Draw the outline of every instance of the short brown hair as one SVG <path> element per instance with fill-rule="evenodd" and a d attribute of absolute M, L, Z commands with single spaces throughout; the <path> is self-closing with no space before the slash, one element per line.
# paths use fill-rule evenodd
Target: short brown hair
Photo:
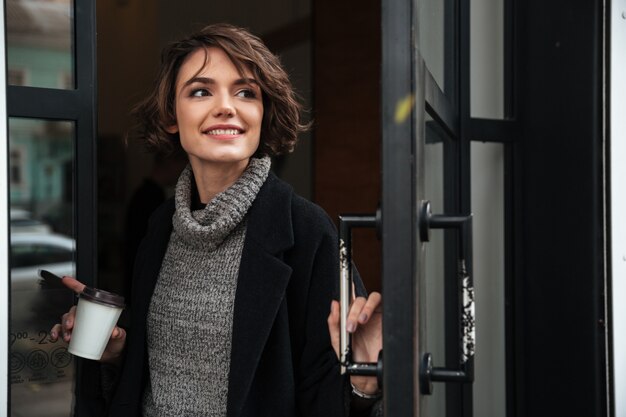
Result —
<path fill-rule="evenodd" d="M 257 155 L 266 154 L 272 156 L 288 153 L 293 150 L 299 133 L 309 128 L 300 121 L 302 109 L 286 72 L 282 67 L 279 60 L 263 43 L 260 39 L 244 29 L 227 24 L 212 24 L 193 34 L 164 48 L 161 58 L 161 64 L 156 80 L 156 84 L 147 97 L 134 108 L 133 112 L 136 122 L 132 135 L 145 142 L 149 149 L 160 152 L 175 152 L 182 149 L 178 133 L 169 133 L 166 129 L 176 123 L 175 105 L 176 83 L 179 70 L 186 57 L 197 50 L 215 47 L 222 49 L 234 64 L 243 76 L 244 69 L 249 69 L 261 87 L 264 107 L 260 143 Z"/>

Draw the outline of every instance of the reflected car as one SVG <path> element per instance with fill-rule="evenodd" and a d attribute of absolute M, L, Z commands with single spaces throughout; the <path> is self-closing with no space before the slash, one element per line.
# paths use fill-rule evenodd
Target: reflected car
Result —
<path fill-rule="evenodd" d="M 39 220 L 33 219 L 31 214 L 29 211 L 21 209 L 11 208 L 10 211 L 10 223 L 11 233 L 34 233 L 43 234 L 52 232 L 52 228 L 47 224 Z"/>
<path fill-rule="evenodd" d="M 46 269 L 58 275 L 73 275 L 75 270 L 75 240 L 61 234 L 28 232 L 18 234 L 12 231 L 10 242 L 10 280 L 11 284 L 9 345 L 12 416 L 36 416 L 41 415 L 61 417 L 71 415 L 67 408 L 71 408 L 74 376 L 74 365 L 63 341 L 52 342 L 49 338 L 49 330 L 74 303 L 74 294 L 66 288 L 50 286 L 42 281 L 38 274 L 39 269 Z"/>
<path fill-rule="evenodd" d="M 11 287 L 12 291 L 23 290 L 36 290 L 40 288 L 40 278 L 38 274 L 38 269 L 46 269 L 60 276 L 69 275 L 74 275 L 75 267 L 75 240 L 64 235 L 49 233 L 11 233 L 11 249 L 10 254 L 11 276 Z"/>

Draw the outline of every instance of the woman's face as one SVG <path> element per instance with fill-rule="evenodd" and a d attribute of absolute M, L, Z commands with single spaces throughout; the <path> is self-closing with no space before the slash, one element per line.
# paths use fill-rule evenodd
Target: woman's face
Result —
<path fill-rule="evenodd" d="M 168 128 L 169 133 L 179 133 L 182 147 L 188 155 L 192 166 L 214 165 L 241 165 L 243 170 L 259 146 L 263 111 L 262 93 L 260 87 L 249 70 L 246 70 L 243 77 L 222 49 L 211 47 L 206 50 L 200 49 L 190 54 L 182 64 L 177 77 L 175 102 L 176 124 Z M 205 56 L 209 57 L 205 66 Z"/>

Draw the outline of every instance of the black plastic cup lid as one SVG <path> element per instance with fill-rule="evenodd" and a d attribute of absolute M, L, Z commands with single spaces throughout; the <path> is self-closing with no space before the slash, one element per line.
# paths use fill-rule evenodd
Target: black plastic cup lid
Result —
<path fill-rule="evenodd" d="M 109 306 L 125 308 L 124 300 L 124 297 L 110 292 L 95 288 L 91 287 L 85 287 L 79 295 L 79 297 L 90 301 Z"/>

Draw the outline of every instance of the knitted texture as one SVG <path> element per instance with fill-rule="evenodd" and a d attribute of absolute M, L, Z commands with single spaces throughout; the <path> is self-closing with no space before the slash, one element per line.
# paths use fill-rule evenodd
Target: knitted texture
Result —
<path fill-rule="evenodd" d="M 193 176 L 189 166 L 183 171 L 176 187 L 175 198 L 176 209 L 173 219 L 173 229 L 149 308 L 147 337 L 150 375 L 150 384 L 145 389 L 143 415 L 149 417 L 226 416 L 234 301 L 245 234 L 245 215 L 269 173 L 270 159 L 266 158 L 252 159 L 246 171 L 231 187 L 214 197 L 204 209 L 192 211 L 190 205 Z"/>

